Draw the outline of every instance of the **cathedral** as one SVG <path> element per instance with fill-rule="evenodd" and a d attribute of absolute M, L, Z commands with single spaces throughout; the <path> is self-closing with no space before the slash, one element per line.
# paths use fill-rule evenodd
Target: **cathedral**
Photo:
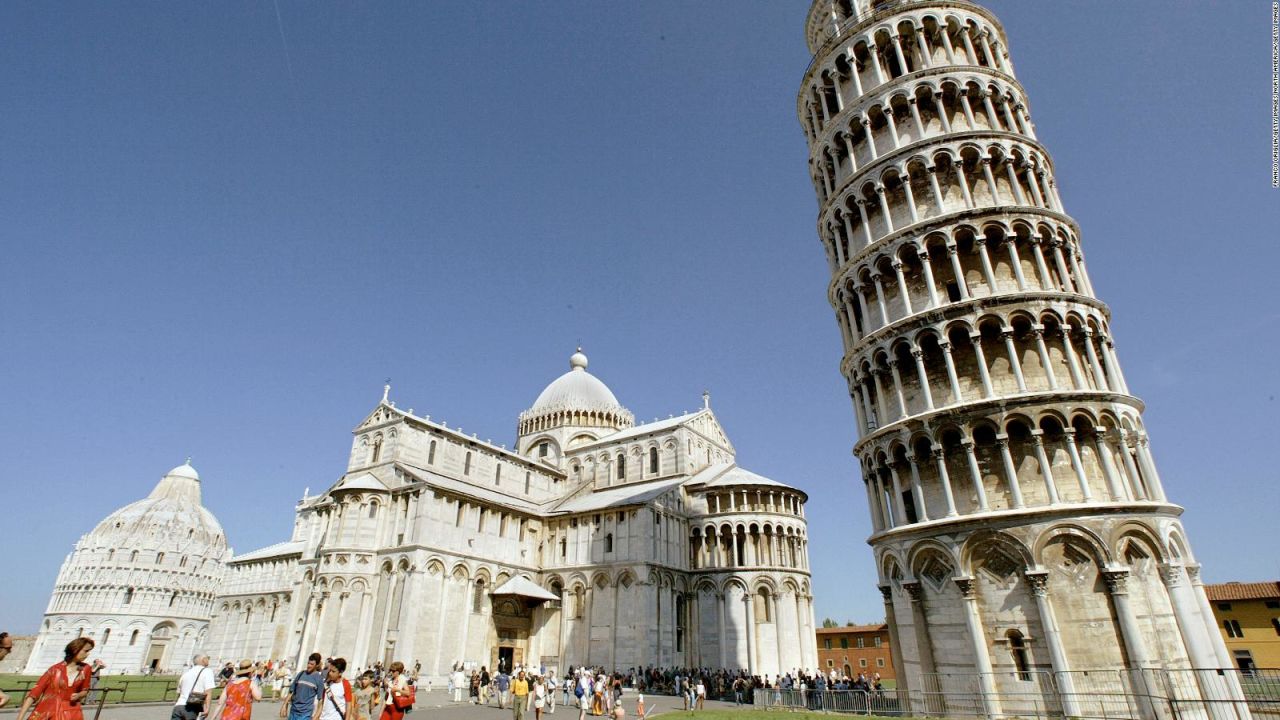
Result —
<path fill-rule="evenodd" d="M 491 667 L 596 665 L 622 669 L 649 665 L 725 667 L 772 675 L 817 664 L 803 492 L 746 470 L 735 463 L 735 451 L 705 398 L 701 410 L 639 426 L 606 385 L 587 370 L 588 360 L 580 351 L 570 357 L 570 369 L 547 386 L 518 420 L 515 447 L 507 449 L 396 407 L 387 395 L 355 429 L 347 470 L 325 493 L 300 499 L 290 539 L 228 560 L 220 594 L 214 599 L 207 648 L 214 659 L 273 658 L 296 662 L 311 652 L 344 657 L 356 668 L 394 660 L 421 665 L 421 674 L 440 678 L 459 662 Z"/>

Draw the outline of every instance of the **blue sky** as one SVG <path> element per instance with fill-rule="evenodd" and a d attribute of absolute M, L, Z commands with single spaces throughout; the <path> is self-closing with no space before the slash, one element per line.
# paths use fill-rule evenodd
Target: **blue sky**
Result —
<path fill-rule="evenodd" d="M 697 407 L 704 387 L 747 468 L 806 489 L 818 617 L 871 622 L 883 615 L 868 546 L 869 521 L 853 458 L 854 416 L 838 371 L 839 331 L 825 297 L 827 274 L 794 99 L 806 63 L 803 2 L 281 3 L 279 20 L 272 2 L 0 4 L 0 249 L 0 437 L 4 564 L 0 624 L 8 632 L 34 631 L 65 553 L 106 513 L 146 494 L 164 472 L 192 454 L 209 505 L 240 552 L 286 538 L 301 490 L 328 487 L 344 470 L 352 427 L 374 406 L 389 375 L 397 403 L 500 443 L 512 441 L 516 420 L 582 341 L 594 371 L 642 421 Z M 1209 581 L 1280 578 L 1272 531 L 1280 477 L 1273 454 L 1280 316 L 1273 296 L 1279 192 L 1269 187 L 1270 3 L 988 1 L 1007 28 L 1013 60 L 1069 211 L 1078 220 L 1093 283 L 1113 311 L 1117 348 L 1131 388 L 1147 402 L 1146 422 L 1168 494 L 1188 508 L 1185 520 Z"/>

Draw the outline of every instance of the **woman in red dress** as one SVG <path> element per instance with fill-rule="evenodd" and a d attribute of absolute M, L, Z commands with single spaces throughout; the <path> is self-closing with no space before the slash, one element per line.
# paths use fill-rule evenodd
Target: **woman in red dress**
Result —
<path fill-rule="evenodd" d="M 95 644 L 92 639 L 81 637 L 71 641 L 65 648 L 65 660 L 50 667 L 26 696 L 17 714 L 17 720 L 84 720 L 80 703 L 89 694 L 92 672 L 85 661 Z M 34 703 L 35 708 L 29 718 L 25 715 Z"/>
<path fill-rule="evenodd" d="M 211 719 L 221 718 L 221 720 L 250 720 L 254 701 L 262 699 L 261 690 L 253 677 L 254 665 L 251 660 L 242 660 L 234 678 L 224 687 L 218 707 L 210 715 Z"/>

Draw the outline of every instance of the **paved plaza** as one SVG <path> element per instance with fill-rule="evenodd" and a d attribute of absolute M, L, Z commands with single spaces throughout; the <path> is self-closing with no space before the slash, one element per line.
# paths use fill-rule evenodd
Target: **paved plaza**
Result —
<path fill-rule="evenodd" d="M 419 702 L 408 718 L 426 720 L 428 712 L 433 720 L 503 720 L 511 716 L 510 709 L 499 711 L 496 703 L 489 707 L 473 705 L 469 702 L 455 703 L 449 701 L 449 694 L 445 689 L 419 693 Z M 100 720 L 166 720 L 170 717 L 172 704 L 147 704 L 110 705 L 103 707 Z M 682 710 L 681 700 L 673 696 L 645 695 L 647 715 Z M 279 704 L 269 699 L 256 704 L 253 715 L 259 720 L 271 720 L 278 717 Z M 635 692 L 629 689 L 622 698 L 629 719 L 635 719 Z M 557 704 L 555 713 L 547 717 L 576 720 L 577 712 L 575 708 L 567 708 Z M 734 708 L 733 703 L 706 701 L 706 709 L 719 709 Z M 16 716 L 17 701 L 13 707 L 0 710 L 0 720 L 7 720 Z M 85 720 L 94 720 L 95 708 L 85 708 Z M 524 717 L 533 720 L 533 711 L 529 710 Z"/>

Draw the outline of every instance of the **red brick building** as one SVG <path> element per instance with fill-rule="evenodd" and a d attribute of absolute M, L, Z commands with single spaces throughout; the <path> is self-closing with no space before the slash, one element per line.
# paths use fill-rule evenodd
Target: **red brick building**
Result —
<path fill-rule="evenodd" d="M 819 668 L 826 674 L 834 668 L 838 674 L 844 674 L 852 678 L 863 672 L 870 679 L 878 672 L 882 680 L 895 680 L 896 676 L 891 657 L 889 628 L 886 623 L 817 629 L 816 633 Z"/>

